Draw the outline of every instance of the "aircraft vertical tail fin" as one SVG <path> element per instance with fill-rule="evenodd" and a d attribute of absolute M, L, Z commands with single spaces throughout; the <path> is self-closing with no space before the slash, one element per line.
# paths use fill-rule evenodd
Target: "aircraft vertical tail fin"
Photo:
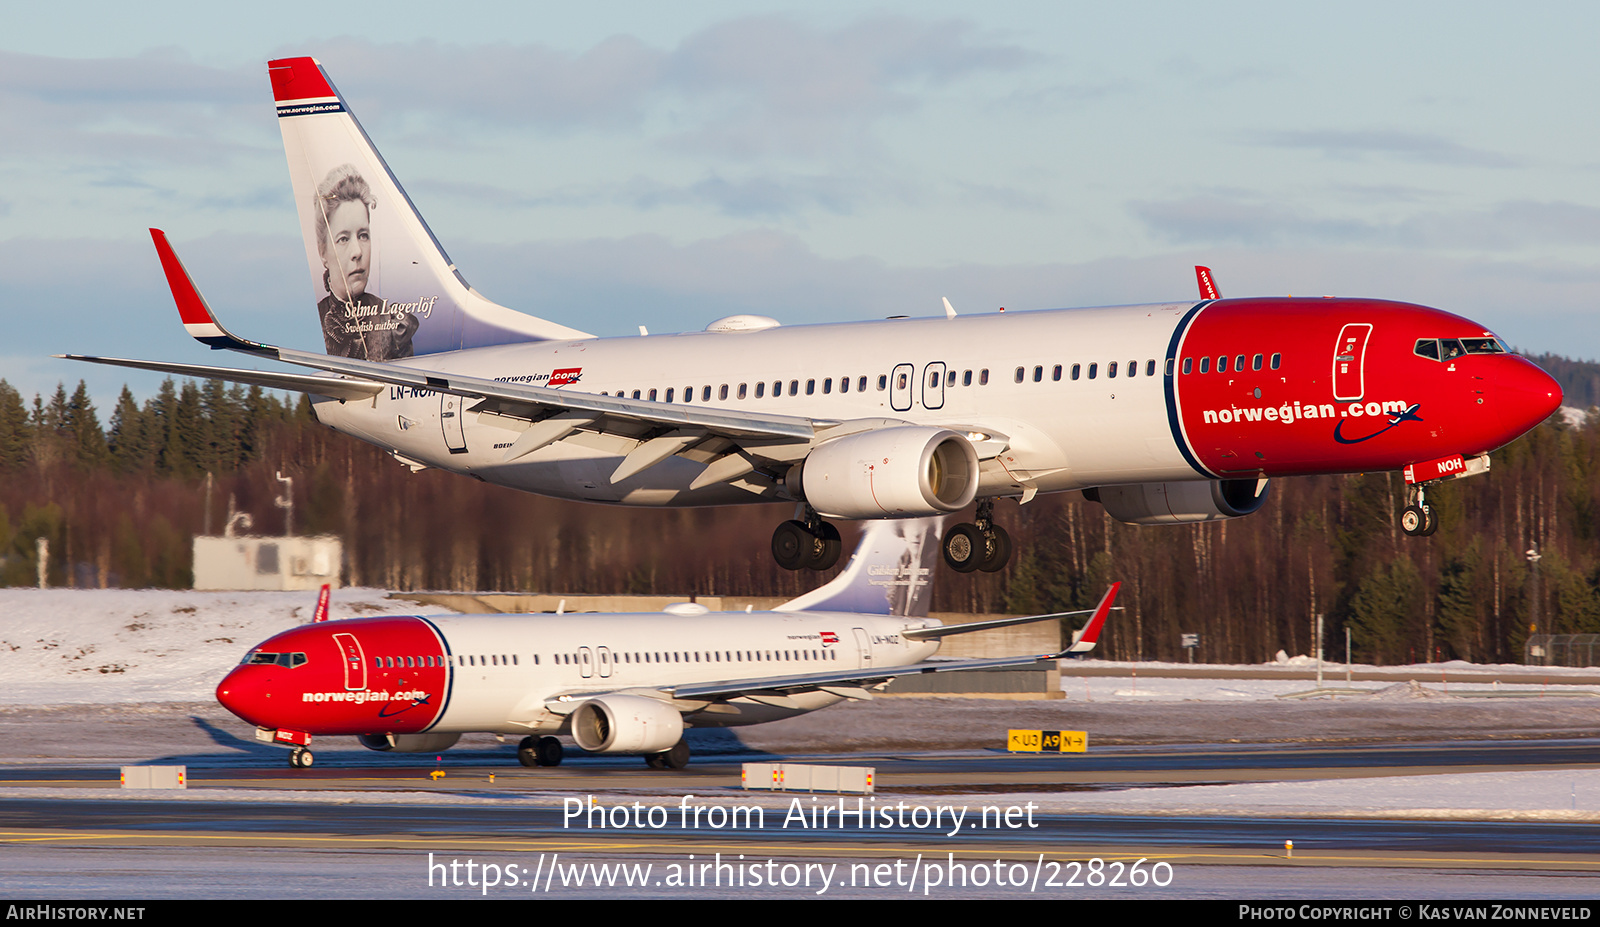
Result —
<path fill-rule="evenodd" d="M 327 353 L 376 361 L 489 345 L 542 340 L 588 338 L 592 335 L 497 305 L 470 288 L 438 242 L 316 59 L 305 57 L 271 61 L 268 65 Z"/>
<path fill-rule="evenodd" d="M 927 617 L 930 608 L 933 571 L 940 554 L 939 540 L 943 518 L 932 518 L 870 521 L 846 569 L 824 586 L 776 607 L 774 611 L 828 611 L 891 615 L 907 617 Z"/>

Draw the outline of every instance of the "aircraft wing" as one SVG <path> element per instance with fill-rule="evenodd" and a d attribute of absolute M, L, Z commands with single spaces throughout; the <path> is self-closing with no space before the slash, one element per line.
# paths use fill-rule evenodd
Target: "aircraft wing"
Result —
<path fill-rule="evenodd" d="M 248 370 L 177 363 L 63 354 L 55 357 L 100 364 L 150 370 L 203 379 L 216 379 L 353 401 L 368 400 L 386 388 L 385 384 L 378 381 L 331 376 Z"/>
<path fill-rule="evenodd" d="M 568 426 L 556 439 L 580 427 L 613 430 L 636 437 L 652 436 L 672 440 L 710 435 L 810 442 L 818 430 L 839 423 L 795 416 L 733 411 L 714 407 L 677 405 L 540 387 L 419 368 L 393 362 L 382 363 L 283 348 L 240 338 L 223 328 L 193 282 L 162 231 L 150 230 L 183 324 L 192 337 L 214 349 L 227 349 L 352 378 L 359 383 L 370 383 L 447 393 L 478 401 L 471 409 L 541 422 L 559 415 L 558 427 Z M 194 374 L 225 379 L 260 376 L 259 372 L 204 368 L 210 372 Z M 543 444 L 527 441 L 527 453 Z M 515 446 L 507 458 L 520 456 Z M 306 378 L 320 387 L 322 379 Z M 75 357 L 105 363 L 116 361 Z M 667 435 L 654 434 L 666 428 Z"/>
<path fill-rule="evenodd" d="M 856 691 L 853 697 L 869 697 L 862 687 L 882 683 L 901 676 L 1025 666 L 1062 657 L 1067 651 L 1056 653 L 976 660 L 931 661 L 905 666 L 889 666 L 787 676 L 744 679 L 669 687 L 661 690 L 673 698 L 693 700 L 704 699 L 719 700 L 744 696 L 760 700 L 764 696 L 780 695 L 799 690 L 837 690 Z"/>
<path fill-rule="evenodd" d="M 1024 666 L 1094 650 L 1120 586 L 1120 582 L 1112 585 L 1093 610 L 990 621 L 963 625 L 901 631 L 905 637 L 945 636 L 934 632 L 957 634 L 1084 614 L 1092 616 L 1085 626 L 1074 634 L 1071 644 L 1060 652 L 988 659 L 931 661 L 908 665 L 861 668 L 823 672 L 708 682 L 661 688 L 659 693 L 674 700 L 692 701 L 715 701 L 741 697 L 781 705 L 788 694 L 799 691 L 818 690 L 857 699 L 871 698 L 865 687 L 881 684 L 900 676 Z M 557 700 L 560 705 L 575 707 L 580 696 L 568 693 Z M 563 710 L 552 705 L 552 710 Z"/>

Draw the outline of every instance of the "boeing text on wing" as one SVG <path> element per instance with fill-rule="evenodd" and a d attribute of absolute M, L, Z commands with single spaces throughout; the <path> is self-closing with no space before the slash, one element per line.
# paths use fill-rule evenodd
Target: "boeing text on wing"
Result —
<path fill-rule="evenodd" d="M 604 339 L 494 304 L 466 285 L 316 60 L 296 57 L 269 66 L 300 217 L 323 351 L 283 349 L 234 337 L 217 321 L 160 232 L 156 244 L 186 328 L 202 342 L 314 369 L 316 376 L 89 357 L 85 359 L 308 391 L 323 423 L 383 447 L 412 467 L 435 467 L 535 493 L 615 504 L 675 507 L 792 500 L 798 514 L 773 534 L 773 553 L 786 568 L 826 568 L 839 556 L 838 533 L 825 518 L 868 519 L 945 514 L 976 504 L 976 520 L 945 533 L 945 560 L 958 570 L 1001 568 L 1011 544 L 992 518 L 995 499 L 1081 489 L 1127 523 L 1170 524 L 1243 516 L 1264 504 L 1269 478 L 1306 474 L 1395 470 L 1458 455 L 1472 464 L 1450 476 L 1486 470 L 1488 455 L 1555 411 L 1562 396 L 1555 382 L 1474 322 L 1433 308 L 1371 299 L 1222 298 L 1208 269 L 1198 276 L 1204 299 L 1140 306 L 986 314 L 786 327 L 759 315 L 717 320 L 701 333 Z M 1407 499 L 1406 530 L 1425 534 L 1437 526 L 1419 483 Z"/>
<path fill-rule="evenodd" d="M 317 621 L 279 634 L 252 649 L 218 686 L 217 697 L 226 708 L 257 726 L 260 739 L 294 746 L 291 765 L 310 766 L 313 737 L 351 734 L 372 749 L 431 752 L 449 748 L 465 731 L 520 735 L 519 759 L 526 765 L 555 765 L 564 753 L 557 733 L 569 733 L 586 752 L 642 755 L 654 766 L 681 767 L 689 760 L 684 728 L 741 726 L 790 717 L 849 699 L 864 699 L 899 675 L 1019 666 L 1093 650 L 1119 587 L 1113 584 L 1095 610 L 946 626 L 928 617 L 932 567 L 939 554 L 939 519 L 879 521 L 870 526 L 846 569 L 829 584 L 766 613 L 713 613 L 691 602 L 668 607 L 666 614 L 492 615 L 369 618 Z M 1079 615 L 1089 618 L 1060 652 L 993 659 L 932 661 L 942 636 Z"/>

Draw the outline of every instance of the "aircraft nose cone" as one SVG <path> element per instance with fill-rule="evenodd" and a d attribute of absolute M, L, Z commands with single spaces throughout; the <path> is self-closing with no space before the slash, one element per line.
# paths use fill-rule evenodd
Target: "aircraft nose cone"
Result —
<path fill-rule="evenodd" d="M 245 721 L 262 726 L 272 726 L 265 723 L 264 711 L 267 706 L 258 673 L 253 671 L 265 668 L 241 666 L 232 670 L 219 684 L 216 691 L 216 698 L 222 706 Z"/>
<path fill-rule="evenodd" d="M 1564 397 L 1563 390 L 1555 379 L 1532 362 L 1519 358 L 1514 358 L 1516 365 L 1501 382 L 1503 416 L 1508 427 L 1515 435 L 1521 435 L 1549 417 L 1561 406 Z"/>

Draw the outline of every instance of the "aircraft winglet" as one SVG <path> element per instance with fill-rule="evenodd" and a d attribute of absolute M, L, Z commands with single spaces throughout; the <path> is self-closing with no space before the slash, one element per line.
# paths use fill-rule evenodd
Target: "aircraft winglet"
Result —
<path fill-rule="evenodd" d="M 329 615 L 330 593 L 330 584 L 322 584 L 312 619 L 313 623 L 328 621 Z"/>
<path fill-rule="evenodd" d="M 1120 581 L 1112 584 L 1096 608 L 1089 622 L 1080 630 L 1074 634 L 1073 641 L 1065 652 L 1071 654 L 1087 653 L 1094 649 L 1120 586 Z"/>
<path fill-rule="evenodd" d="M 226 330 L 217 320 L 161 229 L 150 228 L 150 232 L 183 324 L 192 337 L 214 349 L 233 349 L 276 357 L 277 350 L 268 346 L 238 338 Z"/>
<path fill-rule="evenodd" d="M 1196 264 L 1195 269 L 1200 295 L 1202 299 L 1212 300 L 1221 298 L 1215 283 L 1211 268 Z"/>

